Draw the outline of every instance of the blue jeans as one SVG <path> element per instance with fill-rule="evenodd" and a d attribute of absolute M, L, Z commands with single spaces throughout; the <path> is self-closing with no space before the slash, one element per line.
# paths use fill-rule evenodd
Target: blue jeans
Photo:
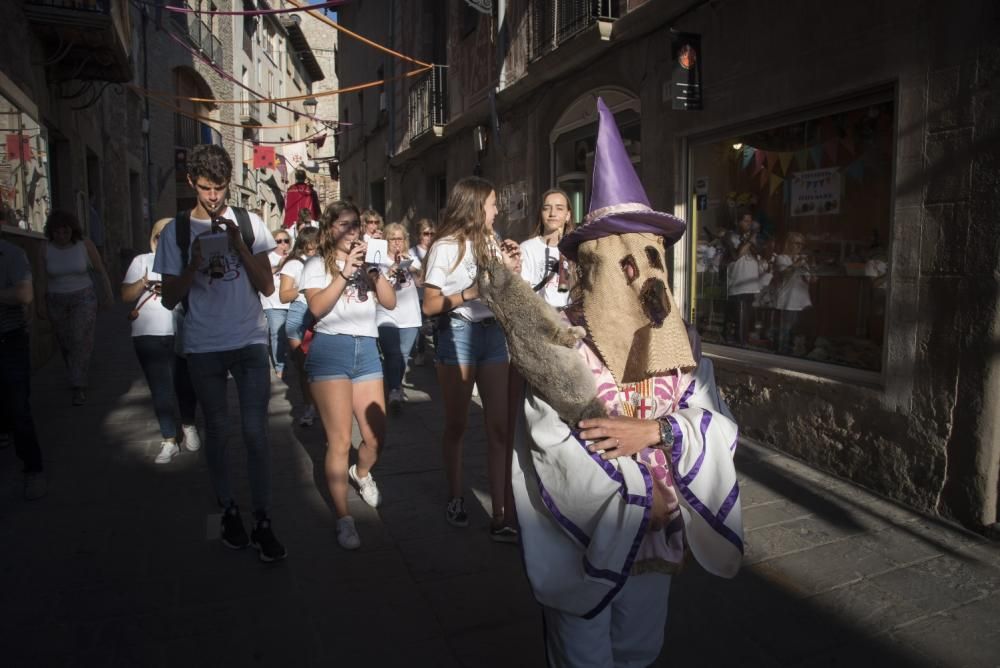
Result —
<path fill-rule="evenodd" d="M 30 340 L 27 331 L 23 328 L 0 335 L 0 403 L 1 418 L 0 429 L 12 433 L 16 455 L 23 462 L 25 473 L 37 473 L 43 470 L 42 457 L 31 412 L 30 396 L 31 368 Z"/>
<path fill-rule="evenodd" d="M 413 347 L 419 331 L 420 327 L 399 328 L 392 326 L 378 326 L 380 345 L 384 359 L 386 387 L 389 391 L 400 388 L 406 369 L 407 359 Z"/>
<path fill-rule="evenodd" d="M 263 309 L 268 323 L 270 342 L 270 352 L 275 371 L 279 374 L 283 372 L 289 348 L 285 328 L 288 313 L 287 309 Z"/>
<path fill-rule="evenodd" d="M 227 373 L 231 374 L 236 383 L 240 408 L 242 435 L 247 454 L 249 479 L 254 510 L 266 513 L 271 503 L 270 452 L 267 435 L 270 388 L 270 374 L 267 345 L 255 344 L 234 350 L 204 353 L 189 353 L 188 366 L 192 383 L 205 419 L 206 436 L 204 448 L 210 476 L 219 503 L 224 507 L 234 504 L 227 455 L 227 438 L 229 427 L 227 392 Z"/>
<path fill-rule="evenodd" d="M 474 366 L 497 363 L 504 363 L 508 361 L 508 357 L 504 332 L 494 318 L 489 318 L 480 322 L 471 322 L 457 316 L 447 315 L 438 318 L 436 353 L 438 362 L 445 365 L 453 365 Z"/>
<path fill-rule="evenodd" d="M 188 374 L 186 360 L 175 353 L 174 336 L 137 336 L 132 339 L 135 351 L 149 386 L 162 438 L 176 438 L 177 432 L 174 409 L 174 400 L 176 396 L 182 424 L 191 425 L 195 423 L 196 398 Z"/>

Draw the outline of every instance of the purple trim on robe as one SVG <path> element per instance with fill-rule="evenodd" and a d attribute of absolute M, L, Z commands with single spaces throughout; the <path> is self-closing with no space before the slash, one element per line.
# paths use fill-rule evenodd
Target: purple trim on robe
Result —
<path fill-rule="evenodd" d="M 637 553 L 644 538 L 649 521 L 652 506 L 653 482 L 652 477 L 646 466 L 639 464 L 639 469 L 642 474 L 646 489 L 646 494 L 648 501 L 643 510 L 643 516 L 622 569 L 622 578 L 592 610 L 582 616 L 585 619 L 591 619 L 600 613 L 614 598 L 625 584 L 629 575 Z"/>
<path fill-rule="evenodd" d="M 627 578 L 627 574 L 618 573 L 607 569 L 599 569 L 592 565 L 585 555 L 583 561 L 585 573 L 592 577 L 609 581 L 617 585 L 622 582 Z"/>
<path fill-rule="evenodd" d="M 584 531 L 561 513 L 551 496 L 544 487 L 540 479 L 537 480 L 542 502 L 556 521 L 569 533 L 573 536 L 576 541 L 586 548 L 590 543 L 590 539 Z"/>
<path fill-rule="evenodd" d="M 687 389 L 682 396 L 679 403 L 679 408 L 688 408 L 687 402 L 695 390 L 696 380 L 692 380 L 690 384 Z"/>
<path fill-rule="evenodd" d="M 687 474 L 682 477 L 679 482 L 685 485 L 689 485 L 698 474 L 706 456 L 707 448 L 707 444 L 706 433 L 712 419 L 712 413 L 708 411 L 703 411 L 703 415 L 700 424 L 700 431 L 702 443 L 702 449 L 694 464 Z"/>
<path fill-rule="evenodd" d="M 724 522 L 735 505 L 740 493 L 738 481 L 737 481 L 720 507 L 719 511 L 716 516 L 719 521 Z"/>
<path fill-rule="evenodd" d="M 742 540 L 728 527 L 702 503 L 688 487 L 678 482 L 678 484 L 684 497 L 692 508 L 718 533 L 730 542 L 743 554 L 744 548 Z"/>
<path fill-rule="evenodd" d="M 683 439 L 683 433 L 674 417 L 668 414 L 665 418 L 670 425 L 673 438 L 672 451 L 671 449 L 672 463 L 676 463 L 679 459 L 682 453 Z"/>
<path fill-rule="evenodd" d="M 599 465 L 610 478 L 622 486 L 622 495 L 624 496 L 625 481 L 623 476 L 613 464 L 601 458 L 599 453 L 593 453 L 587 450 L 587 446 L 584 440 L 580 438 L 578 431 L 572 431 L 571 434 L 584 449 L 593 461 Z"/>

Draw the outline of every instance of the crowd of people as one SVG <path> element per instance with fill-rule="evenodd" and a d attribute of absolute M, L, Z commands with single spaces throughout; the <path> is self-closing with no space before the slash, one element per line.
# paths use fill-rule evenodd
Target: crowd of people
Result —
<path fill-rule="evenodd" d="M 689 550 L 708 571 L 731 578 L 743 553 L 738 491 L 732 461 L 737 429 L 715 387 L 710 361 L 700 356 L 696 335 L 682 320 L 668 286 L 667 251 L 685 231 L 685 221 L 651 209 L 606 106 L 599 102 L 600 126 L 590 211 L 577 228 L 568 195 L 557 188 L 543 193 L 533 236 L 519 244 L 496 233 L 497 189 L 482 177 L 461 178 L 452 189 L 438 223 L 419 218 L 412 230 L 344 200 L 317 211 L 301 177 L 294 186 L 303 206 L 272 233 L 256 213 L 226 204 L 233 163 L 221 146 L 201 145 L 189 152 L 188 177 L 197 205 L 153 225 L 149 253 L 134 258 L 120 289 L 129 304 L 133 346 L 151 393 L 162 440 L 155 464 L 167 464 L 183 449 L 203 452 L 221 515 L 220 541 L 232 550 L 253 546 L 265 563 L 282 560 L 289 554 L 273 529 L 268 408 L 272 382 L 294 381 L 301 390 L 300 426 L 309 427 L 319 418 L 326 438 L 324 470 L 339 546 L 352 551 L 362 544 L 348 501 L 351 487 L 373 509 L 383 502 L 374 474 L 386 445 L 387 420 L 408 401 L 403 382 L 410 359 L 419 364 L 433 348 L 444 416 L 440 443 L 447 487 L 442 491 L 442 519 L 457 527 L 469 526 L 463 479 L 463 447 L 474 389 L 480 397 L 486 433 L 492 540 L 521 544 L 528 577 L 543 610 L 549 665 L 646 665 L 660 652 L 671 577 Z M 52 319 L 68 369 L 74 405 L 84 401 L 96 301 L 91 273 L 108 283 L 99 255 L 79 235 L 73 217 L 53 214 L 47 227 L 39 314 Z M 573 335 L 573 364 L 592 380 L 600 415 L 573 423 L 555 409 L 559 383 L 529 382 L 524 360 L 508 356 L 515 319 L 558 321 Z M 7 352 L 27 345 L 22 307 L 32 299 L 30 270 L 9 244 L 0 241 L 0 257 L 13 256 L 0 275 L 0 333 L 4 381 L 29 372 Z M 250 488 L 252 526 L 249 534 L 232 487 L 227 391 L 229 377 L 235 381 Z M 28 480 L 42 480 L 40 456 L 29 411 L 24 419 L 27 390 L 4 401 Z M 481 289 L 483 273 L 509 272 L 537 303 L 525 315 L 492 309 Z M 196 406 L 203 415 L 204 439 L 195 425 Z M 535 344 L 552 344 L 540 329 Z M 355 422 L 362 441 L 351 443 Z"/>

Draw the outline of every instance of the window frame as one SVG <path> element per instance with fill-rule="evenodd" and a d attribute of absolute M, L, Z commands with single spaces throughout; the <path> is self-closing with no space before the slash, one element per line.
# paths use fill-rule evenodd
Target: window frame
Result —
<path fill-rule="evenodd" d="M 889 264 L 880 369 L 876 371 L 816 361 L 806 358 L 706 342 L 702 344 L 702 351 L 713 359 L 775 373 L 807 377 L 813 380 L 845 381 L 872 388 L 884 389 L 888 386 L 889 351 L 892 331 L 889 316 L 895 295 L 896 283 L 892 277 L 895 251 L 896 173 L 898 161 L 899 85 L 894 81 L 875 87 L 798 106 L 766 115 L 752 115 L 707 129 L 700 129 L 679 136 L 675 142 L 679 149 L 675 214 L 689 223 L 689 229 L 698 222 L 694 197 L 691 151 L 697 147 L 738 136 L 821 118 L 872 104 L 889 103 L 893 105 L 890 152 L 888 230 L 886 248 Z M 693 281 L 695 245 L 691 234 L 685 234 L 683 241 L 674 246 L 674 295 L 683 310 L 686 319 L 691 319 L 695 307 L 690 298 Z"/>

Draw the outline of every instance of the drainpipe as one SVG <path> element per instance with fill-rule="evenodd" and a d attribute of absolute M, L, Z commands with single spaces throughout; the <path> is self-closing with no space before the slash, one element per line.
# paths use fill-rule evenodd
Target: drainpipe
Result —
<path fill-rule="evenodd" d="M 147 185 L 147 208 L 146 212 L 149 225 L 152 226 L 153 220 L 154 178 L 152 164 L 150 130 L 150 103 L 149 96 L 144 96 L 144 120 L 142 126 L 144 138 Z M 142 22 L 142 46 L 143 68 L 143 88 L 149 91 L 148 71 L 148 40 L 147 36 L 148 18 L 148 10 L 145 6 L 141 10 Z M 136 243 L 135 238 L 132 245 Z"/>

